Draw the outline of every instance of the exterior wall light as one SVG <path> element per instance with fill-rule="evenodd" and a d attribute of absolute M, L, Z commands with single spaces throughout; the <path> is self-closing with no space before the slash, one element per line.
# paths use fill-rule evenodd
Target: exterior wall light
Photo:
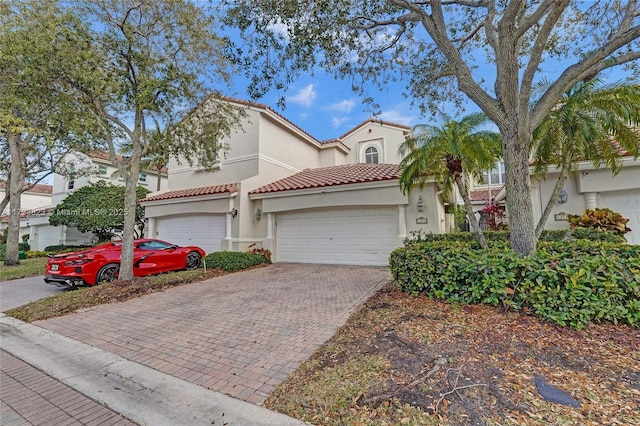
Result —
<path fill-rule="evenodd" d="M 260 220 L 262 215 L 262 210 L 259 208 L 257 208 L 255 214 L 255 216 L 256 220 Z"/>
<path fill-rule="evenodd" d="M 423 212 L 424 210 L 424 203 L 421 196 L 420 195 L 417 204 L 417 208 L 418 212 Z"/>
<path fill-rule="evenodd" d="M 559 192 L 558 199 L 558 203 L 560 204 L 564 204 L 567 202 L 568 198 L 568 193 L 563 189 Z"/>
<path fill-rule="evenodd" d="M 236 218 L 237 214 L 238 214 L 238 210 L 235 208 L 230 211 L 230 213 L 232 218 Z"/>

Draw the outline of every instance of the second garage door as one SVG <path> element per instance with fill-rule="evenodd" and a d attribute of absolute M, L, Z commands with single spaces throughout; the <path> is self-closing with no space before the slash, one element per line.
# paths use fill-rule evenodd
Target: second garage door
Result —
<path fill-rule="evenodd" d="M 156 226 L 157 232 L 157 238 L 163 240 L 183 246 L 192 245 L 200 247 L 207 253 L 209 253 L 221 250 L 223 240 L 225 236 L 225 225 L 226 227 L 225 215 L 215 214 L 209 214 L 205 215 L 186 215 L 162 217 L 158 218 Z"/>
<path fill-rule="evenodd" d="M 634 244 L 640 244 L 640 190 L 626 190 L 624 191 L 614 191 L 601 193 L 601 201 L 602 207 L 609 208 L 619 213 L 624 217 L 630 219 L 627 225 L 633 231 L 625 235 L 629 243 Z"/>
<path fill-rule="evenodd" d="M 278 251 L 278 261 L 283 262 L 364 265 L 387 265 L 389 253 L 397 246 L 398 236 L 398 227 L 397 208 L 389 207 L 387 208 L 368 208 L 329 210 L 278 214 L 277 221 Z"/>

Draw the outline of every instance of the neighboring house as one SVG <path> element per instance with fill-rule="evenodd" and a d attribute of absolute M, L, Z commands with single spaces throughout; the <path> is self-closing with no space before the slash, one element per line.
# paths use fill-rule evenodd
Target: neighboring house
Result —
<path fill-rule="evenodd" d="M 29 188 L 21 194 L 21 218 L 25 219 L 26 224 L 26 217 L 32 215 L 42 215 L 46 214 L 46 209 L 52 205 L 52 198 L 53 186 L 45 184 L 38 184 L 32 185 L 27 183 L 24 187 Z M 9 204 L 0 215 L 0 233 L 4 232 L 4 229 L 8 226 L 9 214 Z M 6 189 L 6 182 L 0 180 L 0 197 L 3 197 Z M 20 235 L 29 234 L 29 229 L 25 226 L 21 226 Z"/>
<path fill-rule="evenodd" d="M 214 168 L 189 167 L 185 161 L 171 160 L 169 164 L 169 189 L 152 194 L 142 201 L 148 221 L 148 235 L 179 244 L 192 244 L 200 246 L 208 252 L 223 250 L 245 250 L 253 244 L 272 250 L 274 261 L 342 264 L 387 265 L 390 251 L 400 245 L 411 231 L 444 233 L 444 207 L 437 184 L 429 183 L 422 189 L 417 188 L 408 196 L 401 193 L 398 186 L 399 160 L 398 149 L 410 131 L 409 127 L 377 120 L 367 120 L 336 139 L 320 142 L 267 106 L 233 99 L 225 100 L 246 109 L 247 116 L 242 129 L 224 141 L 230 148 Z"/>
<path fill-rule="evenodd" d="M 82 233 L 72 226 L 53 226 L 49 224 L 49 217 L 53 211 L 54 207 L 75 190 L 92 182 L 103 180 L 119 185 L 124 185 L 124 181 L 114 174 L 118 169 L 110 163 L 108 154 L 98 152 L 90 154 L 74 153 L 69 155 L 66 161 L 68 174 L 64 176 L 60 174 L 54 173 L 48 203 L 38 209 L 30 209 L 23 206 L 23 210 L 21 222 L 21 234 L 28 233 L 30 236 L 28 241 L 32 250 L 43 250 L 46 246 L 63 244 L 70 245 L 91 244 L 93 235 L 89 233 Z M 153 192 L 156 188 L 157 172 L 152 170 L 141 173 L 139 179 L 139 185 L 146 187 Z M 167 188 L 167 172 L 164 168 L 160 173 L 161 179 L 161 188 Z"/>
<path fill-rule="evenodd" d="M 631 244 L 640 244 L 640 159 L 635 159 L 629 155 L 623 158 L 623 167 L 617 175 L 613 175 L 610 168 L 596 169 L 591 162 L 579 162 L 564 185 L 563 202 L 556 203 L 546 224 L 546 229 L 558 229 L 569 228 L 566 219 L 566 214 L 582 214 L 586 209 L 603 208 L 609 208 L 619 213 L 624 217 L 630 219 L 628 226 L 633 231 L 624 235 Z M 534 210 L 534 218 L 537 222 L 543 211 L 552 192 L 559 173 L 551 168 L 544 181 L 532 177 L 532 199 Z"/>
<path fill-rule="evenodd" d="M 640 244 L 640 159 L 635 159 L 631 156 L 623 156 L 623 167 L 617 175 L 613 175 L 611 169 L 605 167 L 598 169 L 589 161 L 578 162 L 564 185 L 562 195 L 554 207 L 546 223 L 545 229 L 567 229 L 569 226 L 566 219 L 568 214 L 582 214 L 586 209 L 609 208 L 629 219 L 628 227 L 633 231 L 624 235 L 631 244 Z M 504 187 L 504 164 L 500 162 L 497 169 L 485 174 L 483 183 L 476 183 L 470 193 L 475 210 L 479 211 L 492 199 L 503 206 L 507 194 Z M 554 189 L 560 171 L 551 166 L 546 176 L 542 179 L 532 175 L 531 192 L 535 226 L 538 222 Z M 488 195 L 491 187 L 491 196 Z"/>

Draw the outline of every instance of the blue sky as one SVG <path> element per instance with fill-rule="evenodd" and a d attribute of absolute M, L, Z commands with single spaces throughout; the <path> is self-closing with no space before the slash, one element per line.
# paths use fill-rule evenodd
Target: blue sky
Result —
<path fill-rule="evenodd" d="M 319 70 L 313 76 L 303 75 L 283 93 L 273 91 L 257 101 L 266 104 L 286 117 L 311 135 L 320 140 L 336 138 L 342 135 L 365 120 L 373 116 L 373 111 L 370 105 L 363 103 L 362 98 L 351 90 L 351 84 L 347 81 L 341 81 Z M 390 86 L 384 91 L 373 91 L 369 93 L 380 106 L 380 113 L 375 118 L 390 122 L 412 126 L 423 122 L 417 107 L 411 108 L 410 101 L 404 98 L 399 85 Z M 242 78 L 237 78 L 234 83 L 235 97 L 248 100 L 246 89 L 247 81 Z M 285 109 L 278 108 L 277 101 L 281 96 L 285 96 L 286 104 Z"/>

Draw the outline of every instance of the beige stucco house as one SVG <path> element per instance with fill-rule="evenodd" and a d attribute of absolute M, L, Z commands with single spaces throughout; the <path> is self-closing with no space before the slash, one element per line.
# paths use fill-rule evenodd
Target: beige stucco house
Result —
<path fill-rule="evenodd" d="M 615 176 L 610 168 L 596 168 L 592 162 L 584 161 L 577 164 L 564 185 L 562 196 L 554 205 L 545 227 L 547 229 L 567 229 L 568 225 L 566 218 L 568 214 L 582 214 L 586 209 L 609 208 L 629 219 L 628 226 L 633 230 L 625 236 L 630 244 L 640 244 L 640 159 L 635 159 L 629 155 L 622 157 L 622 169 Z M 484 183 L 476 183 L 470 195 L 477 211 L 481 210 L 491 197 L 498 203 L 503 203 L 506 196 L 504 185 L 504 166 L 500 162 L 497 168 L 484 176 Z M 551 167 L 544 178 L 532 176 L 531 193 L 534 215 L 534 222 L 537 224 L 553 191 L 560 171 Z"/>
<path fill-rule="evenodd" d="M 445 225 L 444 206 L 435 183 L 430 183 L 421 189 L 416 188 L 409 196 L 401 193 L 398 184 L 398 148 L 410 131 L 409 127 L 377 120 L 367 120 L 338 138 L 326 141 L 319 141 L 267 106 L 228 98 L 236 106 L 245 108 L 246 116 L 242 129 L 223 142 L 230 148 L 216 166 L 208 169 L 189 166 L 184 160 L 172 159 L 169 164 L 169 189 L 152 194 L 142 201 L 146 211 L 148 235 L 183 245 L 192 244 L 200 246 L 208 252 L 223 250 L 244 250 L 253 245 L 271 250 L 275 261 L 344 264 L 385 265 L 392 249 L 400 245 L 411 231 L 442 233 Z"/>
<path fill-rule="evenodd" d="M 77 172 L 64 175 L 56 173 L 53 174 L 53 185 L 45 185 L 48 189 L 47 200 L 42 202 L 36 207 L 23 204 L 30 200 L 23 195 L 22 200 L 23 206 L 21 217 L 21 235 L 28 234 L 31 250 L 42 250 L 47 246 L 63 244 L 70 245 L 83 245 L 92 243 L 92 233 L 82 233 L 72 226 L 53 226 L 49 224 L 49 218 L 55 206 L 76 190 L 93 182 L 104 180 L 117 185 L 124 185 L 123 180 L 113 176 L 117 169 L 111 163 L 107 154 L 99 152 L 89 154 L 77 153 L 68 154 L 65 160 L 69 167 Z M 156 190 L 158 172 L 153 170 L 141 172 L 138 183 L 152 191 Z M 160 175 L 161 188 L 166 188 L 168 184 L 166 170 L 161 170 Z"/>

